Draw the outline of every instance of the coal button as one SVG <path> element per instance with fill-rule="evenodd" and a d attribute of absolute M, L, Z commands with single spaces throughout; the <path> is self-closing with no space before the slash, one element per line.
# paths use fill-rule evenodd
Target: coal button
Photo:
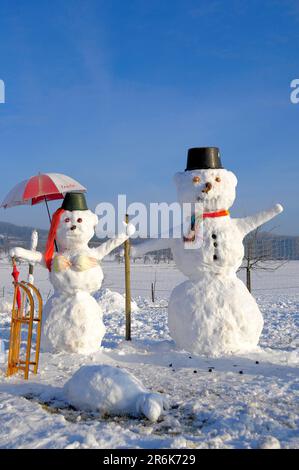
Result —
<path fill-rule="evenodd" d="M 217 260 L 218 258 L 217 254 L 216 256 L 215 254 L 213 257 L 214 260 Z"/>
<path fill-rule="evenodd" d="M 217 247 L 218 245 L 218 243 L 216 242 L 214 242 L 214 247 Z"/>
<path fill-rule="evenodd" d="M 215 239 L 217 238 L 217 235 L 216 234 L 212 234 L 212 238 Z"/>

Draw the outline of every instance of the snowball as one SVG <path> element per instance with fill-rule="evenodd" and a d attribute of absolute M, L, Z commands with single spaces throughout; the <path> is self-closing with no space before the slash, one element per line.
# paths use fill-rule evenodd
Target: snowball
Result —
<path fill-rule="evenodd" d="M 67 401 L 76 408 L 87 411 L 96 411 L 110 415 L 129 415 L 135 417 L 146 416 L 149 420 L 153 422 L 157 421 L 167 407 L 167 401 L 161 394 L 148 392 L 140 381 L 130 373 L 122 369 L 107 365 L 88 365 L 80 368 L 64 386 L 64 394 Z"/>
<path fill-rule="evenodd" d="M 280 449 L 281 447 L 280 443 L 278 439 L 272 436 L 265 436 L 260 440 L 258 448 L 263 449 Z"/>
<path fill-rule="evenodd" d="M 195 283 L 188 281 L 177 286 L 173 291 L 170 298 L 168 310 L 168 322 L 170 333 L 178 347 L 196 354 L 202 354 L 216 356 L 250 350 L 256 347 L 263 325 L 263 318 L 254 299 L 249 293 L 244 284 L 236 277 L 231 277 L 224 281 L 219 277 L 206 275 Z"/>
<path fill-rule="evenodd" d="M 43 314 L 41 345 L 42 350 L 48 352 L 56 352 L 63 351 L 71 353 L 89 354 L 95 352 L 100 348 L 102 339 L 105 333 L 105 327 L 102 321 L 102 313 L 100 307 L 92 296 L 85 292 L 77 292 L 71 296 L 55 295 L 49 299 L 45 307 Z"/>
<path fill-rule="evenodd" d="M 75 210 L 73 211 L 65 211 L 63 214 L 57 229 L 56 240 L 60 248 L 60 252 L 66 250 L 79 250 L 83 247 L 85 247 L 95 234 L 95 228 L 98 223 L 98 216 L 89 210 Z M 76 230 L 71 231 L 70 226 L 76 226 Z M 80 224 L 77 220 L 81 220 Z"/>
<path fill-rule="evenodd" d="M 176 173 L 174 178 L 177 190 L 178 199 L 180 203 L 193 203 L 198 202 L 198 197 L 203 195 L 202 190 L 206 182 L 212 183 L 212 190 L 204 197 L 203 201 L 204 211 L 213 211 L 223 209 L 229 209 L 232 205 L 236 196 L 236 192 L 237 178 L 233 173 L 225 169 L 208 169 L 206 170 L 195 170 Z M 193 185 L 193 177 L 200 177 L 200 185 Z M 222 181 L 218 183 L 215 181 L 217 177 Z"/>

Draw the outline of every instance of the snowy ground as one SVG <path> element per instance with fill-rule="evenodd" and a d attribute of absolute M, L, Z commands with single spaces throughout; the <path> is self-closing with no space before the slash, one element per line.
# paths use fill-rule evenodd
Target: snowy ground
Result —
<path fill-rule="evenodd" d="M 133 295 L 140 309 L 133 316 L 133 342 L 124 342 L 124 314 L 120 307 L 117 311 L 108 310 L 104 318 L 107 329 L 102 350 L 89 357 L 60 354 L 53 357 L 42 353 L 38 377 L 32 376 L 26 384 L 20 377 L 5 378 L 5 364 L 0 364 L 0 448 L 247 448 L 266 447 L 299 448 L 299 391 L 298 382 L 299 342 L 298 333 L 299 311 L 299 262 L 291 262 L 274 272 L 265 272 L 253 278 L 254 293 L 264 314 L 265 324 L 259 350 L 246 356 L 215 359 L 191 356 L 188 352 L 176 351 L 168 335 L 167 324 L 167 303 L 170 291 L 183 277 L 173 265 L 132 265 Z M 171 408 L 163 420 L 155 424 L 142 420 L 126 418 L 109 418 L 77 411 L 68 406 L 63 399 L 62 388 L 67 379 L 84 363 L 118 365 L 130 371 L 152 391 L 168 394 L 171 402 Z M 2 261 L 0 265 L 0 297 L 3 293 L 5 298 L 0 298 L 0 338 L 5 340 L 6 348 L 9 335 L 11 299 L 12 293 L 10 273 L 11 268 Z M 104 263 L 105 286 L 119 292 L 123 291 L 123 265 Z M 45 298 L 51 293 L 45 269 L 36 268 L 36 283 Z M 155 281 L 157 299 L 154 305 L 150 300 L 150 284 Z M 24 266 L 22 273 L 24 277 L 26 271 Z"/>

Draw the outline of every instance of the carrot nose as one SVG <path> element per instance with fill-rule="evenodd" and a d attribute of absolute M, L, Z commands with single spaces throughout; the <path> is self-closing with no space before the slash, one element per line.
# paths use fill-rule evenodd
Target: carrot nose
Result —
<path fill-rule="evenodd" d="M 209 182 L 208 181 L 205 185 L 205 188 L 201 191 L 204 193 L 208 193 L 212 188 L 212 184 Z"/>

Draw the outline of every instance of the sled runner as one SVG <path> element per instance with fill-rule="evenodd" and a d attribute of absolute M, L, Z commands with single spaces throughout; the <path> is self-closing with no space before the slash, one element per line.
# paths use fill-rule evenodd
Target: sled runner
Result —
<path fill-rule="evenodd" d="M 9 348 L 7 376 L 15 375 L 18 371 L 24 371 L 24 378 L 27 380 L 29 376 L 30 366 L 33 366 L 32 373 L 37 374 L 38 369 L 40 346 L 41 331 L 42 311 L 43 307 L 42 300 L 39 290 L 33 285 L 27 282 L 14 282 L 14 295 L 12 313 Z M 34 358 L 32 361 L 32 344 L 33 340 L 34 324 L 36 324 L 36 344 Z M 22 331 L 26 336 L 25 342 L 26 346 L 25 355 L 22 359 L 21 345 L 22 347 Z"/>

